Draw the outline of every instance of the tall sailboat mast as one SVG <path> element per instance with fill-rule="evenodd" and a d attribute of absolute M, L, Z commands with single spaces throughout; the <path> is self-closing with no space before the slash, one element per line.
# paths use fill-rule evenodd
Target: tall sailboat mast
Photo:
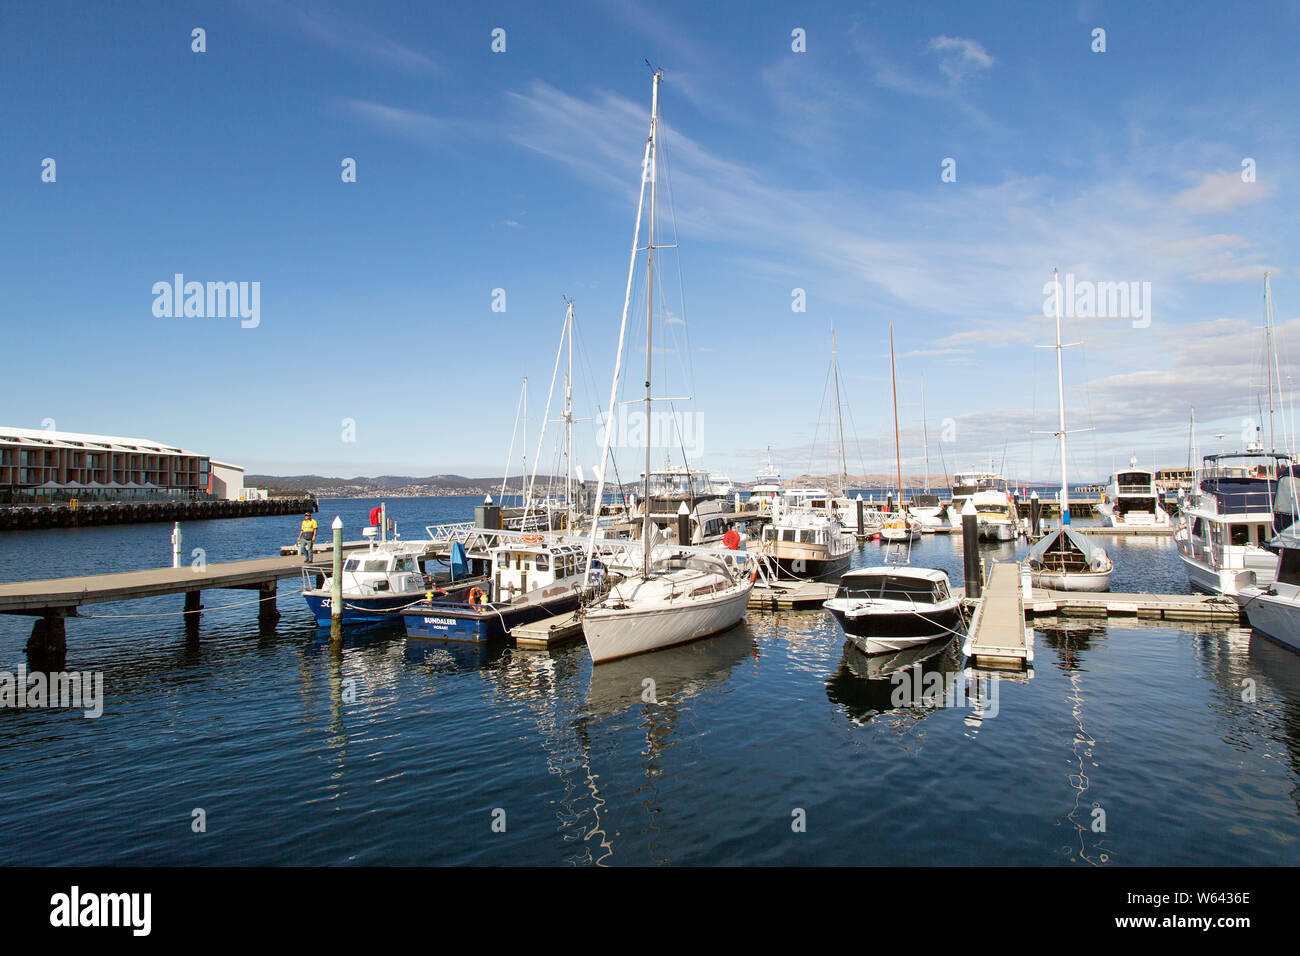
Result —
<path fill-rule="evenodd" d="M 655 222 L 657 177 L 656 172 L 657 154 L 658 96 L 661 73 L 656 71 L 653 78 L 652 101 L 652 110 L 647 171 L 650 181 L 649 199 L 647 279 L 646 360 L 645 387 L 645 470 L 643 486 L 643 531 L 644 573 L 648 578 L 650 570 L 650 536 L 652 525 L 649 495 L 652 409 L 651 380 L 654 280 Z"/>
<path fill-rule="evenodd" d="M 926 421 L 926 409 L 925 396 L 924 375 L 922 372 L 921 381 L 922 413 L 923 421 L 923 440 L 925 473 L 924 478 L 924 490 L 927 496 L 930 492 L 929 476 L 930 470 L 930 465 L 928 455 L 928 425 Z"/>
<path fill-rule="evenodd" d="M 1061 307 L 1061 289 L 1058 270 L 1054 269 L 1056 337 L 1056 351 L 1058 378 L 1059 435 L 1061 475 L 1061 497 L 1062 525 L 1070 525 L 1070 515 L 1069 511 L 1066 452 L 1066 429 L 1063 392 L 1063 379 L 1062 346 L 1060 329 Z"/>
<path fill-rule="evenodd" d="M 832 328 L 832 372 L 834 380 L 834 392 L 836 407 L 836 421 L 837 425 L 839 454 L 838 463 L 839 493 L 842 498 L 845 494 L 846 462 L 844 448 L 844 440 L 842 422 L 842 410 L 839 387 L 837 355 L 834 330 Z"/>
<path fill-rule="evenodd" d="M 572 453 L 572 433 L 573 425 L 572 402 L 573 346 L 572 336 L 573 304 L 570 299 L 566 312 L 565 333 L 568 338 L 568 368 L 565 378 L 565 399 L 564 420 L 566 429 L 565 446 L 565 467 L 566 473 L 565 496 L 565 517 L 566 533 L 572 530 L 572 478 L 573 474 Z"/>
<path fill-rule="evenodd" d="M 1274 357 L 1273 334 L 1270 294 L 1270 279 L 1269 272 L 1265 271 L 1265 278 L 1266 344 L 1265 360 L 1268 371 L 1269 419 L 1269 450 L 1276 450 L 1274 411 Z"/>
<path fill-rule="evenodd" d="M 898 508 L 901 514 L 903 510 L 903 491 L 901 485 L 901 453 L 899 441 L 899 434 L 894 353 L 894 344 L 892 320 L 890 326 L 891 372 L 891 389 L 893 396 L 895 431 L 897 487 L 899 492 Z"/>

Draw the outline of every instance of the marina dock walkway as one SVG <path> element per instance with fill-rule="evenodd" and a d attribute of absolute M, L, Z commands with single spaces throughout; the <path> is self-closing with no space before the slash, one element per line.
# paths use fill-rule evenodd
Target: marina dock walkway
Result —
<path fill-rule="evenodd" d="M 1022 589 L 1020 565 L 1012 562 L 998 562 L 993 564 L 989 577 L 971 623 L 964 652 L 977 663 L 1019 666 L 1033 661 L 1033 633 L 1026 628 Z"/>

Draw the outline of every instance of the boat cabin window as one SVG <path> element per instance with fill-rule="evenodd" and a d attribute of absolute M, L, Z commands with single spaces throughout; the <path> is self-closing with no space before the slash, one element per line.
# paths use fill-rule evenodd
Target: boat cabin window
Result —
<path fill-rule="evenodd" d="M 794 542 L 796 539 L 796 531 L 793 529 L 782 529 L 781 534 L 781 541 Z"/>
<path fill-rule="evenodd" d="M 370 559 L 364 561 L 362 570 L 366 572 L 384 572 L 387 568 L 387 559 Z"/>
<path fill-rule="evenodd" d="M 538 554 L 534 556 L 534 562 L 536 570 L 541 571 L 548 571 L 550 568 L 550 560 L 548 555 Z"/>
<path fill-rule="evenodd" d="M 1283 584 L 1300 585 L 1300 550 L 1293 548 L 1282 548 L 1276 575 L 1276 581 Z"/>
<path fill-rule="evenodd" d="M 414 557 L 404 556 L 395 558 L 393 571 L 398 572 L 408 572 L 413 573 L 417 571 L 416 567 Z"/>
<path fill-rule="evenodd" d="M 1231 545 L 1243 546 L 1250 543 L 1250 526 L 1234 524 L 1230 526 L 1231 530 Z"/>
<path fill-rule="evenodd" d="M 357 571 L 360 566 L 360 559 L 352 558 L 345 561 L 343 568 L 344 571 L 353 572 Z"/>
<path fill-rule="evenodd" d="M 1203 519 L 1197 516 L 1194 520 L 1191 530 L 1191 534 L 1197 537 L 1204 539 L 1205 537 L 1205 523 Z"/>

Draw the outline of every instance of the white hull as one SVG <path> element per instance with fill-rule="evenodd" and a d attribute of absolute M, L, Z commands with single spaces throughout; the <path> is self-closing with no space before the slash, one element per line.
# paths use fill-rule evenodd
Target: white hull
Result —
<path fill-rule="evenodd" d="M 979 538 L 983 540 L 1007 542 L 1015 540 L 1017 536 L 1015 528 L 1010 522 L 980 520 L 978 524 L 978 530 Z"/>
<path fill-rule="evenodd" d="M 1242 602 L 1251 627 L 1263 635 L 1296 651 L 1300 651 L 1300 607 L 1294 587 L 1288 588 L 1289 594 L 1280 593 L 1275 595 L 1265 594 L 1261 588 L 1244 588 L 1238 598 Z"/>
<path fill-rule="evenodd" d="M 1179 555 L 1187 575 L 1190 587 L 1194 590 L 1206 593 L 1237 597 L 1243 588 L 1255 586 L 1266 587 L 1273 581 L 1273 568 L 1250 570 L 1227 568 L 1217 569 L 1197 559 L 1189 558 L 1184 552 Z"/>
<path fill-rule="evenodd" d="M 593 606 L 583 616 L 583 632 L 593 662 L 599 663 L 685 643 L 729 629 L 743 619 L 753 584 L 747 580 L 729 587 L 710 598 L 683 598 L 675 602 L 647 602 L 648 607 L 633 601 L 623 608 Z"/>
<path fill-rule="evenodd" d="M 893 542 L 905 542 L 919 540 L 922 531 L 915 525 L 905 528 L 887 525 L 882 527 L 879 533 L 882 541 Z"/>
<path fill-rule="evenodd" d="M 865 654 L 872 655 L 895 652 L 934 643 L 939 640 L 945 639 L 943 635 L 937 636 L 932 633 L 927 635 L 909 636 L 877 636 L 867 637 L 851 634 L 846 634 L 847 639 L 856 647 Z"/>
<path fill-rule="evenodd" d="M 923 533 L 943 525 L 943 507 L 914 509 L 909 507 L 908 512 L 914 522 L 920 526 Z"/>
<path fill-rule="evenodd" d="M 1110 585 L 1111 570 L 1095 572 L 1031 572 L 1032 586 L 1045 589 L 1066 591 L 1103 592 L 1109 591 Z"/>

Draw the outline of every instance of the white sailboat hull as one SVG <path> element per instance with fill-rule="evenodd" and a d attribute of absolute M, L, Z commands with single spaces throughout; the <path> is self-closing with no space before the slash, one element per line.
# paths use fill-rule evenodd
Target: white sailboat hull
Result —
<path fill-rule="evenodd" d="M 710 598 L 683 598 L 676 601 L 633 601 L 622 607 L 597 606 L 586 610 L 583 619 L 584 636 L 593 662 L 600 663 L 688 642 L 727 630 L 744 617 L 753 583 L 747 580 L 721 590 Z"/>
<path fill-rule="evenodd" d="M 1032 585 L 1039 588 L 1053 590 L 1091 592 L 1107 592 L 1110 588 L 1111 568 L 1103 571 L 1091 572 L 1065 572 L 1037 571 L 1031 572 Z"/>

